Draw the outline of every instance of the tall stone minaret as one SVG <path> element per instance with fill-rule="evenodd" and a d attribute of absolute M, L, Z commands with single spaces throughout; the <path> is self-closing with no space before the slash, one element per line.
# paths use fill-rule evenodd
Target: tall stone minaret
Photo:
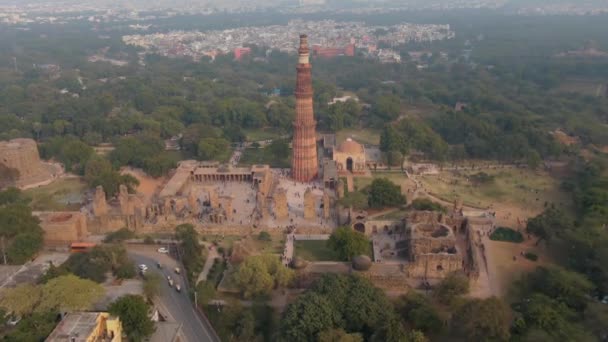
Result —
<path fill-rule="evenodd" d="M 294 127 L 292 147 L 292 175 L 294 180 L 301 182 L 309 182 L 316 178 L 318 174 L 318 165 L 316 139 L 316 122 L 314 118 L 313 107 L 313 93 L 312 86 L 311 67 L 309 59 L 309 51 L 306 34 L 300 36 L 299 58 L 297 68 L 297 77 L 295 93 L 296 103 L 296 117 L 293 123 Z"/>

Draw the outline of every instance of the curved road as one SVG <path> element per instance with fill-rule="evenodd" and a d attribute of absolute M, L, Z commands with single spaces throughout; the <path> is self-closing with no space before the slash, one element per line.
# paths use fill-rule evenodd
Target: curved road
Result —
<path fill-rule="evenodd" d="M 182 340 L 190 342 L 220 342 L 213 329 L 206 320 L 202 319 L 194 309 L 184 285 L 186 280 L 180 275 L 175 274 L 173 270 L 177 265 L 176 261 L 166 255 L 156 252 L 156 247 L 152 251 L 150 248 L 134 246 L 129 246 L 128 251 L 130 256 L 137 265 L 145 263 L 148 267 L 148 272 L 154 272 L 158 274 L 162 277 L 160 294 L 157 299 L 158 309 L 161 315 L 167 318 L 167 321 L 180 323 L 182 324 L 181 333 Z M 182 288 L 182 292 L 178 292 L 172 287 L 168 285 L 167 277 L 169 274 L 176 284 L 180 284 Z M 156 262 L 161 262 L 163 268 L 159 269 Z"/>

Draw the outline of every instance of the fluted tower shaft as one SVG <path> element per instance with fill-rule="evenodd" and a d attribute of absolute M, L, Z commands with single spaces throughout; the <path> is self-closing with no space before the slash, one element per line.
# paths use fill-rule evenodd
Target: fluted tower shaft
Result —
<path fill-rule="evenodd" d="M 311 71 L 311 67 L 309 59 L 309 51 L 306 34 L 300 36 L 299 58 L 297 68 L 297 76 L 295 92 L 296 104 L 296 117 L 294 123 L 294 129 L 292 147 L 292 175 L 295 180 L 301 182 L 309 182 L 316 178 L 318 174 L 318 165 L 316 139 L 316 122 L 314 118 L 313 107 L 313 95 Z"/>

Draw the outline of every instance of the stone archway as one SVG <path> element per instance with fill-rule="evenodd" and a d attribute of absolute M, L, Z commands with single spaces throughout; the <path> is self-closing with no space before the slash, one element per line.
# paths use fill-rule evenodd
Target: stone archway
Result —
<path fill-rule="evenodd" d="M 352 157 L 348 157 L 346 160 L 346 167 L 348 171 L 353 172 L 353 168 L 354 164 Z"/>
<path fill-rule="evenodd" d="M 353 225 L 354 229 L 359 232 L 364 234 L 365 232 L 365 225 L 362 223 L 360 222 Z"/>

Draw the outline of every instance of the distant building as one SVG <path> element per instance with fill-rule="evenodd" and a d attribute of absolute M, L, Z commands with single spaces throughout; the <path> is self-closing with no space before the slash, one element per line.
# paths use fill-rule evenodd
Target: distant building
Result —
<path fill-rule="evenodd" d="M 460 112 L 464 110 L 468 107 L 467 103 L 461 102 L 459 101 L 455 104 L 454 109 L 456 112 Z"/>
<path fill-rule="evenodd" d="M 333 159 L 336 163 L 337 169 L 339 173 L 363 173 L 367 170 L 366 159 L 366 155 L 364 146 L 356 142 L 350 138 L 347 138 L 343 143 L 333 150 Z"/>
<path fill-rule="evenodd" d="M 251 48 L 247 47 L 242 47 L 238 48 L 235 48 L 234 50 L 235 60 L 239 61 L 246 56 L 247 56 L 251 54 Z"/>
<path fill-rule="evenodd" d="M 318 57 L 325 58 L 331 58 L 339 56 L 347 56 L 351 57 L 355 55 L 355 44 L 349 44 L 344 47 L 323 47 L 319 45 L 314 45 L 312 49 L 313 51 L 313 55 Z"/>
<path fill-rule="evenodd" d="M 122 342 L 122 325 L 119 318 L 112 316 L 108 313 L 104 312 L 75 312 L 73 313 L 68 313 L 58 324 L 46 340 L 46 342 Z"/>

